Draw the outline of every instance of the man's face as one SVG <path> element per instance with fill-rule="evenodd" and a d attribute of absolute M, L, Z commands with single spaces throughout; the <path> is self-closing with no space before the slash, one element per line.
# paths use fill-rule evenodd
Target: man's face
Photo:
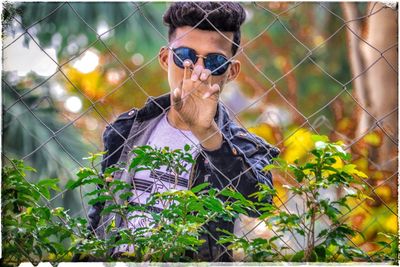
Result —
<path fill-rule="evenodd" d="M 197 55 L 205 56 L 211 53 L 218 53 L 224 55 L 228 60 L 233 56 L 231 51 L 233 36 L 233 32 L 222 32 L 226 37 L 225 37 L 218 32 L 195 29 L 194 28 L 187 26 L 177 28 L 170 44 L 171 48 L 186 47 L 194 49 Z M 178 87 L 179 87 L 183 79 L 184 74 L 184 70 L 175 64 L 173 58 L 173 52 L 166 47 L 162 47 L 159 56 L 159 60 L 162 68 L 168 72 L 168 78 L 170 89 L 173 90 Z M 216 76 L 211 74 L 211 84 L 219 83 L 221 90 L 225 83 L 236 78 L 240 70 L 240 62 L 234 59 L 224 74 Z M 204 68 L 203 58 L 199 58 L 194 66 L 200 65 Z"/>

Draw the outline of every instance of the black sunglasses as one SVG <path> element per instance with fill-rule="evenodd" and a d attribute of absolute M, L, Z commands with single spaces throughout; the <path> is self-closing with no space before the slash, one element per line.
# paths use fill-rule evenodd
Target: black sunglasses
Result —
<path fill-rule="evenodd" d="M 187 47 L 179 47 L 174 49 L 170 48 L 173 52 L 173 59 L 175 64 L 179 67 L 183 69 L 184 68 L 183 61 L 190 59 L 195 65 L 199 57 L 203 57 L 205 68 L 210 70 L 212 75 L 216 76 L 224 74 L 226 72 L 231 61 L 227 59 L 224 55 L 216 53 L 210 53 L 205 56 L 197 55 L 195 50 Z"/>

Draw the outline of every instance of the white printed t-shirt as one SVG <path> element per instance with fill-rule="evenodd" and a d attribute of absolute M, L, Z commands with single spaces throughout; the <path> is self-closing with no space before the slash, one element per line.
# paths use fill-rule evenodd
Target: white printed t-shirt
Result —
<path fill-rule="evenodd" d="M 187 163 L 186 168 L 187 171 L 180 174 L 177 181 L 173 172 L 166 169 L 165 165 L 155 170 L 143 170 L 135 173 L 132 178 L 133 182 L 132 191 L 133 195 L 129 200 L 130 203 L 135 204 L 146 204 L 151 194 L 158 192 L 164 192 L 170 189 L 183 190 L 188 189 L 189 183 L 189 176 L 192 165 L 193 164 Z M 148 145 L 154 148 L 160 148 L 169 147 L 170 151 L 177 149 L 181 149 L 183 151 L 186 144 L 190 145 L 191 149 L 187 152 L 192 154 L 193 160 L 199 152 L 197 146 L 199 142 L 193 134 L 189 131 L 180 130 L 175 128 L 170 125 L 165 114 L 155 128 L 148 141 L 147 145 Z M 133 230 L 140 227 L 145 227 L 149 225 L 149 219 L 140 217 L 138 218 L 134 218 L 128 223 L 128 227 Z M 133 252 L 133 246 L 121 245 L 114 250 L 114 252 L 124 252 L 129 251 Z M 157 203 L 153 208 L 154 211 L 159 211 L 168 207 L 165 203 Z M 150 218 L 150 214 L 137 211 L 127 215 L 130 216 L 135 214 L 146 215 Z"/>

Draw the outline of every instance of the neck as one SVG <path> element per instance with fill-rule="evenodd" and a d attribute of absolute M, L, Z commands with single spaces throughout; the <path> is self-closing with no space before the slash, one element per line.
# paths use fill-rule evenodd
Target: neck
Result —
<path fill-rule="evenodd" d="M 167 118 L 170 125 L 177 129 L 188 131 L 186 130 L 190 130 L 186 123 L 180 118 L 179 113 L 175 110 L 176 109 L 172 106 L 170 110 L 167 113 Z"/>

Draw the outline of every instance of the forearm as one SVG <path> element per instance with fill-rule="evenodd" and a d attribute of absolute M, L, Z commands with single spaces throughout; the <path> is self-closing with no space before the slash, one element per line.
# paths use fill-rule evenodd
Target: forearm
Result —
<path fill-rule="evenodd" d="M 195 137 L 200 141 L 201 145 L 204 149 L 208 151 L 212 151 L 220 148 L 222 144 L 223 139 L 222 134 L 219 129 L 215 122 L 213 122 L 209 128 L 204 129 L 193 127 L 191 130 Z"/>

